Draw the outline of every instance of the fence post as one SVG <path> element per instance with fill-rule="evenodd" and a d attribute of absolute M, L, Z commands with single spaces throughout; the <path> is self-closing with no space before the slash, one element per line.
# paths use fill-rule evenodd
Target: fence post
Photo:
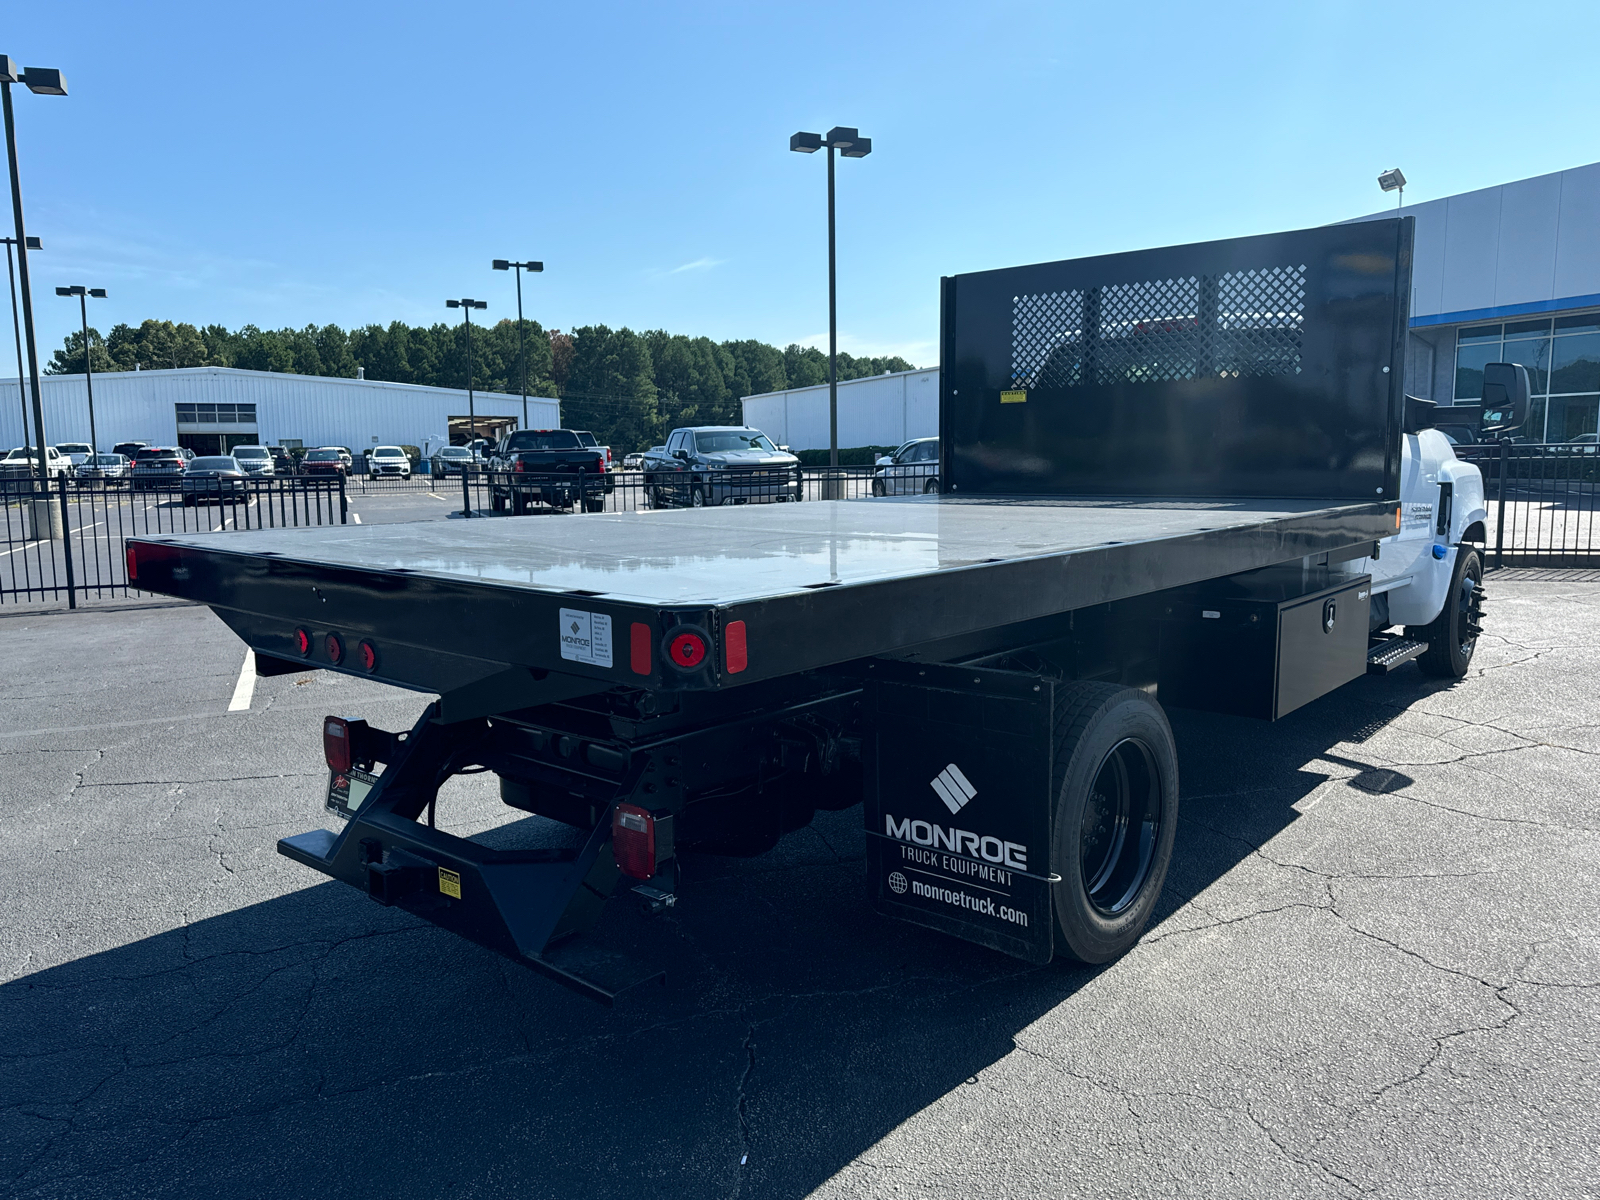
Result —
<path fill-rule="evenodd" d="M 1499 441 L 1499 464 L 1497 490 L 1497 523 L 1495 557 L 1495 568 L 1499 569 L 1503 564 L 1503 552 L 1508 453 L 1510 442 L 1509 438 L 1502 437 Z"/>
<path fill-rule="evenodd" d="M 345 477 L 342 472 L 339 476 L 339 501 L 341 524 L 348 524 L 348 509 L 346 483 Z"/>
<path fill-rule="evenodd" d="M 461 473 L 462 483 L 463 502 L 462 517 L 467 518 L 472 517 L 470 491 L 469 474 L 475 464 L 463 464 Z"/>
<path fill-rule="evenodd" d="M 71 530 L 67 492 L 68 477 L 64 473 L 59 476 L 59 495 L 63 526 L 63 534 L 62 541 L 68 592 L 69 610 L 76 609 L 75 588 L 75 574 L 71 543 Z"/>

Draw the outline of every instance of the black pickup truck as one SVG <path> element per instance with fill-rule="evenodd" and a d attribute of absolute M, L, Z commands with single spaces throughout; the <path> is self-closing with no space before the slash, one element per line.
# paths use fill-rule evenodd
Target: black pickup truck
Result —
<path fill-rule="evenodd" d="M 491 510 L 503 513 L 508 507 L 514 516 L 526 513 L 531 505 L 539 503 L 566 510 L 581 502 L 584 512 L 603 511 L 606 496 L 614 490 L 615 483 L 607 471 L 607 450 L 601 446 L 585 445 L 577 432 L 563 429 L 514 431 L 501 441 L 489 458 Z"/>

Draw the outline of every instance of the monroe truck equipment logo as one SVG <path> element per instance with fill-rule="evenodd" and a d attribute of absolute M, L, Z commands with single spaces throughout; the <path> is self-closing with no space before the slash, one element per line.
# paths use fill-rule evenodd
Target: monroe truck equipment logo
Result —
<path fill-rule="evenodd" d="M 1027 871 L 1027 848 L 1023 845 L 959 829 L 948 829 L 927 821 L 907 819 L 897 820 L 890 814 L 885 814 L 886 833 L 889 838 L 983 860 L 1019 871 Z"/>
<path fill-rule="evenodd" d="M 956 765 L 951 763 L 931 781 L 930 785 L 954 816 L 976 795 L 976 790 Z"/>

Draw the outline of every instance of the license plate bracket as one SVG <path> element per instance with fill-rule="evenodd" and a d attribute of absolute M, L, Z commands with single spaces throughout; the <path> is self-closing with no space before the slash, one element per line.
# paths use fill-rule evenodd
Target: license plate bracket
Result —
<path fill-rule="evenodd" d="M 327 809 L 343 819 L 348 820 L 352 818 L 368 794 L 378 781 L 377 776 L 358 768 L 342 772 L 330 771 L 328 788 L 325 803 Z"/>

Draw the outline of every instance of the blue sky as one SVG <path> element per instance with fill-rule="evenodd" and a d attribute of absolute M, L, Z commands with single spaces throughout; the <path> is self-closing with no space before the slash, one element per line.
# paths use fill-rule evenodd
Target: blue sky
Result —
<path fill-rule="evenodd" d="M 1399 164 L 1417 201 L 1600 159 L 1593 49 L 1600 37 L 1600 4 L 945 4 L 438 4 L 434 3 L 18 4 L 7 14 L 5 54 L 67 73 L 69 98 L 15 94 L 29 232 L 46 240 L 33 262 L 42 354 L 76 326 L 76 306 L 52 294 L 62 282 L 110 288 L 92 312 L 98 328 L 151 316 L 231 327 L 444 320 L 447 295 L 487 298 L 490 318 L 515 313 L 511 278 L 488 269 L 492 257 L 543 259 L 547 272 L 526 286 L 527 314 L 557 328 L 593 323 L 826 345 L 824 161 L 787 152 L 790 133 L 853 124 L 875 140 L 872 157 L 839 163 L 840 347 L 935 363 L 940 274 L 1323 223 L 1384 208 L 1374 176 Z"/>

